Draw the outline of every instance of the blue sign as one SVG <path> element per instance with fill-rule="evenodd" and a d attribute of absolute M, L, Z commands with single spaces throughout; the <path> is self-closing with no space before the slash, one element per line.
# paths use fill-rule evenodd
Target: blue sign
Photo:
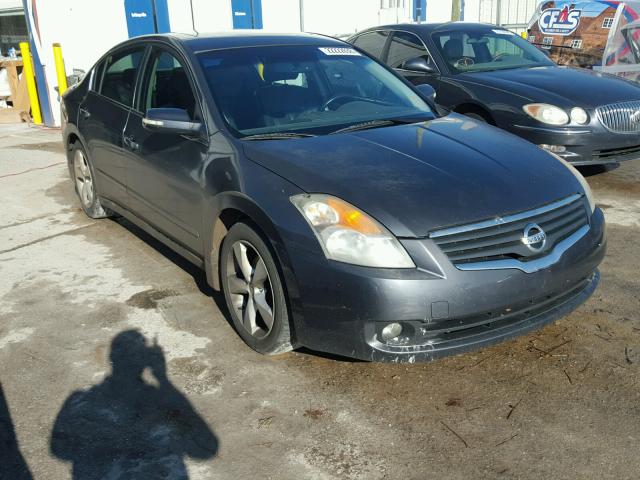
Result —
<path fill-rule="evenodd" d="M 167 0 L 124 0 L 128 33 L 130 38 L 146 34 L 161 33 L 165 33 L 170 31 Z"/>
<path fill-rule="evenodd" d="M 262 11 L 261 0 L 232 0 L 232 13 L 233 29 L 263 29 L 262 18 Z"/>
<path fill-rule="evenodd" d="M 571 9 L 566 5 L 563 9 L 555 8 L 544 10 L 541 15 L 538 22 L 541 32 L 548 35 L 559 35 L 566 36 L 575 32 L 579 25 L 582 12 L 581 10 Z"/>

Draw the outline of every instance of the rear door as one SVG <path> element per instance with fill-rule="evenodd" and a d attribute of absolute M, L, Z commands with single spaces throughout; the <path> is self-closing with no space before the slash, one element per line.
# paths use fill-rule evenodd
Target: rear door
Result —
<path fill-rule="evenodd" d="M 148 108 L 178 108 L 186 110 L 192 120 L 203 123 L 203 116 L 195 93 L 193 77 L 185 67 L 186 61 L 175 51 L 166 47 L 154 46 L 148 60 L 137 105 L 132 111 L 124 135 L 124 141 L 130 153 L 127 168 L 127 187 L 130 201 L 138 216 L 168 237 L 197 254 L 201 253 L 202 206 L 203 192 L 200 182 L 201 174 L 207 152 L 206 135 L 195 137 L 148 130 L 143 127 L 142 120 Z"/>
<path fill-rule="evenodd" d="M 389 43 L 385 60 L 387 65 L 394 69 L 409 81 L 415 85 L 424 84 L 428 84 L 432 86 L 438 95 L 440 87 L 440 75 L 436 73 L 430 74 L 411 71 L 403 69 L 402 66 L 405 61 L 420 57 L 424 59 L 437 70 L 438 68 L 432 58 L 423 41 L 416 35 L 412 33 L 403 31 L 394 31 Z"/>
<path fill-rule="evenodd" d="M 124 156 L 126 155 L 122 142 L 122 136 L 133 101 L 135 87 L 139 70 L 145 50 L 144 45 L 115 52 L 110 55 L 99 64 L 95 71 L 91 89 L 80 106 L 78 123 L 79 129 L 87 144 L 86 149 L 95 171 L 96 179 L 96 187 L 100 195 L 122 205 L 126 205 L 126 177 Z"/>

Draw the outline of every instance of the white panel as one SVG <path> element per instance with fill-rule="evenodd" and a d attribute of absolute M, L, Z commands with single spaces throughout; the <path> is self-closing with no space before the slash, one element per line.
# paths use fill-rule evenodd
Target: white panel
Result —
<path fill-rule="evenodd" d="M 22 9 L 23 5 L 22 0 L 0 0 L 0 11 L 5 10 L 11 10 Z"/>
<path fill-rule="evenodd" d="M 195 25 L 195 30 L 199 33 L 227 31 L 232 30 L 231 0 L 193 0 L 193 20 L 191 12 L 191 4 L 190 0 L 168 0 L 168 4 L 171 30 L 174 32 L 193 34 Z"/>
<path fill-rule="evenodd" d="M 37 4 L 41 45 L 41 61 L 44 67 L 50 94 L 50 101 L 55 121 L 59 125 L 59 102 L 54 88 L 57 84 L 55 67 L 53 59 L 52 44 L 57 42 L 61 44 L 67 75 L 71 74 L 74 68 L 88 71 L 98 58 L 116 44 L 128 38 L 124 6 L 124 2 L 97 0 L 41 0 Z"/>
<path fill-rule="evenodd" d="M 300 32 L 299 0 L 262 0 L 262 5 L 263 27 L 264 31 L 273 32 Z"/>
<path fill-rule="evenodd" d="M 447 22 L 451 21 L 452 7 L 452 0 L 440 0 L 432 1 L 427 0 L 426 22 L 437 22 L 435 23 L 443 22 Z"/>

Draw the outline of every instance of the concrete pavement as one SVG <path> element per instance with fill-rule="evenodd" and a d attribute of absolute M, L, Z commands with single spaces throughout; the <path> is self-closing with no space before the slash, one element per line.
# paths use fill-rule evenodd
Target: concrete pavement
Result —
<path fill-rule="evenodd" d="M 428 364 L 408 365 L 373 364 L 328 358 L 309 352 L 296 352 L 276 357 L 262 357 L 245 346 L 228 323 L 221 296 L 208 288 L 202 273 L 124 220 L 90 220 L 80 209 L 68 176 L 59 131 L 2 125 L 0 131 L 0 380 L 15 436 L 4 428 L 36 479 L 95 478 L 145 478 L 240 479 L 259 478 L 288 479 L 565 478 L 638 478 L 640 435 L 640 160 L 588 178 L 607 216 L 610 248 L 602 269 L 602 283 L 593 297 L 575 313 L 540 331 L 496 347 Z M 0 480 L 16 478 L 0 454 Z M 145 386 L 133 381 L 137 370 L 144 370 Z"/>

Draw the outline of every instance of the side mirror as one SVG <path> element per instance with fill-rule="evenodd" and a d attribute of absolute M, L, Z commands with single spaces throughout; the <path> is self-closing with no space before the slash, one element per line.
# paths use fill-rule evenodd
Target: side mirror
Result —
<path fill-rule="evenodd" d="M 436 96 L 436 92 L 435 90 L 431 85 L 427 84 L 421 84 L 416 86 L 416 88 L 422 95 L 430 100 L 435 103 Z"/>
<path fill-rule="evenodd" d="M 437 73 L 435 66 L 423 57 L 417 57 L 406 61 L 401 64 L 401 69 L 414 72 L 426 74 L 430 74 Z"/>
<path fill-rule="evenodd" d="M 192 121 L 187 111 L 183 109 L 173 108 L 155 108 L 148 109 L 145 116 L 142 120 L 143 127 L 148 130 L 160 133 L 169 133 L 173 134 L 194 136 L 200 134 L 202 127 L 201 123 Z"/>

